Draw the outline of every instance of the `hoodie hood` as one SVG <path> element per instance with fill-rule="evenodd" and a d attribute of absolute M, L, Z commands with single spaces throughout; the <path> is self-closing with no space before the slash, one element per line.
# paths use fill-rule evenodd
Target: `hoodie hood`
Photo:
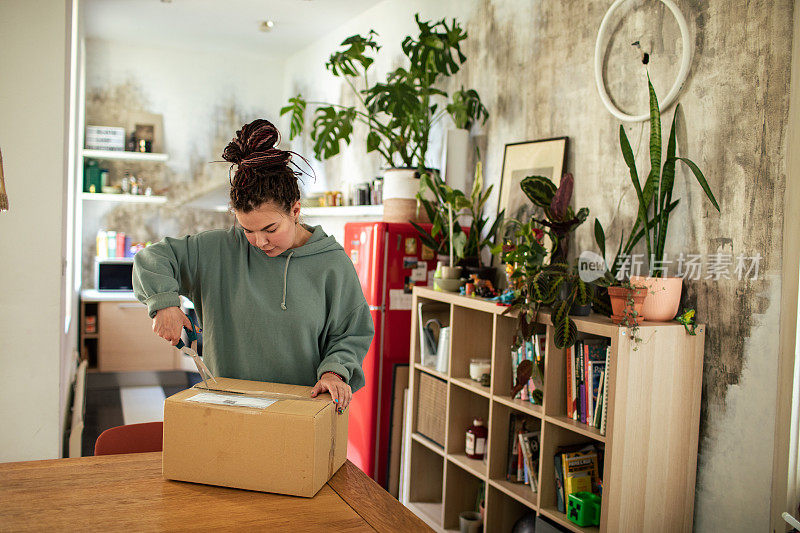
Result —
<path fill-rule="evenodd" d="M 314 255 L 344 249 L 333 236 L 327 235 L 320 225 L 312 227 L 304 224 L 304 228 L 311 232 L 312 234 L 308 241 L 303 245 L 299 247 L 287 250 L 278 255 L 278 257 L 301 257 Z"/>
<path fill-rule="evenodd" d="M 333 251 L 343 250 L 343 247 L 336 241 L 334 237 L 326 234 L 320 225 L 313 227 L 305 225 L 303 227 L 312 233 L 308 241 L 302 246 L 284 251 L 277 257 L 286 257 L 283 275 L 283 292 L 281 306 L 281 310 L 287 310 L 286 302 L 287 294 L 287 282 L 290 260 L 294 257 L 302 257 L 316 255 Z"/>

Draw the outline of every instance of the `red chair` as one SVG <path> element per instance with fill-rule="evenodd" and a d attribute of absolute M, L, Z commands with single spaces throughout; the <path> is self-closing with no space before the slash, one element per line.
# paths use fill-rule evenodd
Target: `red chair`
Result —
<path fill-rule="evenodd" d="M 94 455 L 105 455 L 152 452 L 162 451 L 163 445 L 163 422 L 151 422 L 147 423 L 131 424 L 111 428 L 104 431 L 97 439 L 95 444 Z"/>

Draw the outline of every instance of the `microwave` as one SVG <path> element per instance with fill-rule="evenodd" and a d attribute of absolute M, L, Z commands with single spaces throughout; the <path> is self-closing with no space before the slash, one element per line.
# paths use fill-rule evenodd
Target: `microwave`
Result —
<path fill-rule="evenodd" d="M 133 290 L 132 278 L 133 264 L 133 258 L 95 258 L 95 265 L 94 273 L 95 281 L 95 288 L 99 291 L 122 291 L 129 292 Z"/>

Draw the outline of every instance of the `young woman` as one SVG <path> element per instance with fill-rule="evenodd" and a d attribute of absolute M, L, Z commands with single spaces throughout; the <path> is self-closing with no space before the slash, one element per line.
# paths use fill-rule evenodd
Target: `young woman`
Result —
<path fill-rule="evenodd" d="M 215 376 L 313 386 L 312 396 L 328 391 L 341 410 L 348 406 L 352 393 L 365 384 L 361 364 L 373 337 L 373 322 L 352 262 L 338 243 L 318 226 L 312 228 L 300 223 L 300 195 L 297 179 L 299 173 L 290 168 L 291 153 L 274 147 L 280 141 L 277 129 L 267 120 L 257 120 L 242 127 L 222 154 L 224 159 L 238 166 L 231 183 L 231 205 L 238 224 L 227 230 L 214 230 L 178 239 L 168 237 L 135 255 L 133 280 L 136 297 L 148 306 L 155 333 L 173 344 L 178 344 L 183 326 L 192 327 L 179 307 L 179 294 L 191 299 L 203 327 L 204 360 Z"/>

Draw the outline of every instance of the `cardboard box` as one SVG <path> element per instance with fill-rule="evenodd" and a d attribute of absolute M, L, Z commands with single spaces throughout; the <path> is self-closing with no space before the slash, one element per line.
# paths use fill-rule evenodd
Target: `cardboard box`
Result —
<path fill-rule="evenodd" d="M 163 475 L 169 479 L 307 497 L 313 497 L 345 462 L 347 449 L 348 412 L 338 416 L 328 393 L 315 398 L 310 397 L 311 387 L 217 378 L 217 384 L 209 383 L 214 389 L 208 391 L 202 383 L 166 398 L 164 408 Z"/>

